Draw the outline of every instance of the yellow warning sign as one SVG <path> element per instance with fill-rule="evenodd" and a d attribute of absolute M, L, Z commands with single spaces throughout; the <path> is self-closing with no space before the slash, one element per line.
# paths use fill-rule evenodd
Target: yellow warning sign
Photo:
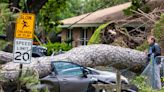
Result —
<path fill-rule="evenodd" d="M 19 38 L 32 39 L 33 37 L 34 30 L 35 20 L 35 15 L 30 13 L 21 13 L 19 17 L 17 19 L 16 23 L 15 38 Z"/>

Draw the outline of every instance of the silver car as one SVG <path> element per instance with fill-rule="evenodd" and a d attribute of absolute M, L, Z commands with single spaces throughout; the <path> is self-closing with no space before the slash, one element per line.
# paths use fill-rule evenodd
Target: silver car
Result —
<path fill-rule="evenodd" d="M 101 89 L 97 91 L 97 90 L 93 85 L 98 83 L 100 82 L 106 84 L 116 83 L 116 73 L 114 73 L 106 71 L 102 71 L 91 68 L 89 68 L 79 65 L 75 63 L 64 61 L 53 61 L 51 64 L 52 70 L 52 74 L 51 74 L 48 76 L 41 79 L 41 83 L 38 87 L 38 89 L 42 90 L 43 89 L 48 88 L 50 92 L 106 92 L 106 91 Z M 123 76 L 121 76 L 121 79 L 122 83 L 127 84 L 129 83 L 127 79 Z M 129 89 L 126 91 L 125 88 L 123 92 L 138 92 L 136 91 L 128 91 Z"/>
<path fill-rule="evenodd" d="M 105 71 L 102 71 L 91 68 L 84 67 L 80 65 L 71 62 L 63 61 L 53 61 L 52 63 L 51 61 L 52 72 L 51 74 L 45 77 L 40 79 L 40 84 L 38 84 L 26 89 L 25 87 L 24 92 L 30 92 L 30 90 L 34 88 L 39 90 L 39 92 L 44 92 L 44 90 L 48 88 L 49 92 L 108 92 L 103 89 L 98 89 L 93 85 L 97 85 L 98 83 L 107 84 L 115 83 L 116 79 L 116 74 L 114 73 L 109 72 Z M 15 92 L 16 88 L 13 87 L 12 89 L 10 86 L 10 89 L 6 89 L 5 92 Z M 125 77 L 121 76 L 121 79 L 123 83 L 128 84 L 128 81 Z M 129 91 L 125 89 L 123 89 L 124 91 L 122 92 L 138 92 L 136 91 Z"/>

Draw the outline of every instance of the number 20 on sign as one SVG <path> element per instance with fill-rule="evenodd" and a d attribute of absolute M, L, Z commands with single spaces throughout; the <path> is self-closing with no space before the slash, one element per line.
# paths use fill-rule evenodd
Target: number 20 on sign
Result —
<path fill-rule="evenodd" d="M 31 62 L 32 50 L 32 46 L 33 40 L 32 40 L 33 38 L 34 24 L 35 17 L 34 14 L 26 13 L 21 13 L 16 22 L 15 36 L 14 43 L 14 49 L 13 47 L 14 52 L 13 50 L 14 56 L 13 61 L 17 63 L 26 64 Z"/>
<path fill-rule="evenodd" d="M 25 64 L 26 62 L 26 64 L 31 62 L 31 58 L 32 50 L 31 51 L 32 47 L 32 40 L 20 39 L 15 39 L 14 44 L 14 62 L 18 63 L 22 63 Z"/>

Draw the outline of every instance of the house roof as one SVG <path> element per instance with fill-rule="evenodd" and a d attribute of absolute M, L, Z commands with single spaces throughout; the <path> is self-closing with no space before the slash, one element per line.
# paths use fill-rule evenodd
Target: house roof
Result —
<path fill-rule="evenodd" d="M 61 23 L 62 21 L 64 25 L 62 26 L 67 25 L 71 25 L 75 23 L 77 24 L 75 25 L 79 25 L 94 24 L 100 24 L 110 21 L 110 20 L 121 19 L 125 17 L 122 11 L 123 10 L 131 6 L 131 2 L 127 2 L 129 3 L 122 4 L 108 8 L 107 8 L 100 10 L 97 11 L 92 13 L 88 16 L 87 16 L 89 13 L 78 16 L 77 16 L 70 18 L 62 20 Z M 85 17 L 87 18 L 84 18 Z M 83 20 L 80 20 L 81 19 Z M 80 22 L 77 22 L 78 21 Z"/>

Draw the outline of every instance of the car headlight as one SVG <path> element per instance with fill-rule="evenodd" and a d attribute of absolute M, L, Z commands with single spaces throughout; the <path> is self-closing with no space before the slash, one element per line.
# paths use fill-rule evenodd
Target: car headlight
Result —
<path fill-rule="evenodd" d="M 130 84 L 129 83 L 128 79 L 123 76 L 121 76 L 122 83 L 126 84 Z"/>

